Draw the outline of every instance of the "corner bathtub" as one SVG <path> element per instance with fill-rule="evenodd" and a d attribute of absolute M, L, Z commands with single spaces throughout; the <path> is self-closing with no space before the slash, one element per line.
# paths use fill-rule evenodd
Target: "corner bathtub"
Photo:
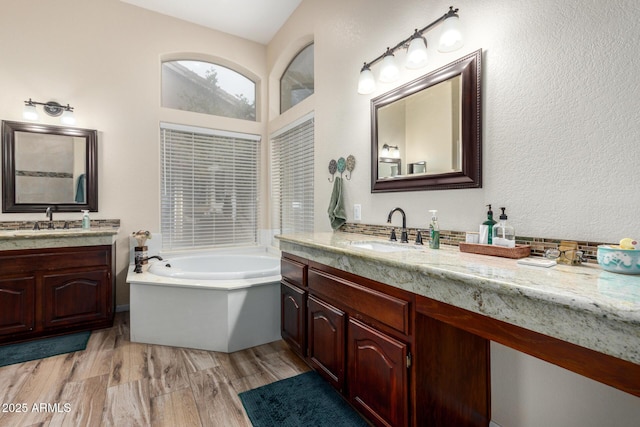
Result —
<path fill-rule="evenodd" d="M 183 254 L 174 256 L 163 254 L 163 260 L 154 262 L 143 273 L 135 274 L 131 265 L 126 281 L 130 284 L 130 313 L 131 341 L 163 345 L 193 348 L 221 352 L 232 352 L 278 340 L 280 336 L 280 263 L 279 256 L 271 254 L 264 248 L 247 248 L 219 252 Z"/>

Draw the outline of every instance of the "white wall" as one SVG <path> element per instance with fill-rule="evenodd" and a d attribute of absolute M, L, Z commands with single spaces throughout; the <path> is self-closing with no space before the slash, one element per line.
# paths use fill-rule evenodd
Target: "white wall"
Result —
<path fill-rule="evenodd" d="M 159 146 L 159 121 L 166 121 L 264 135 L 266 111 L 266 84 L 266 46 L 154 13 L 114 0 L 70 0 L 40 1 L 3 0 L 0 16 L 0 119 L 22 121 L 23 102 L 29 98 L 43 102 L 54 100 L 74 107 L 78 127 L 99 130 L 99 212 L 90 214 L 93 219 L 121 219 L 121 226 L 117 241 L 117 277 L 116 304 L 129 304 L 129 288 L 125 281 L 129 257 L 129 233 L 141 229 L 160 231 Z M 160 60 L 184 58 L 184 53 L 191 59 L 213 60 L 223 65 L 236 64 L 259 84 L 258 101 L 258 122 L 221 118 L 160 108 Z M 0 214 L 0 221 L 27 220 L 45 220 L 44 212 L 40 214 Z M 54 213 L 54 219 L 82 219 L 79 213 Z M 48 116 L 38 107 L 42 123 L 59 125 L 59 120 Z"/>
<path fill-rule="evenodd" d="M 315 190 L 316 230 L 331 230 L 326 212 L 331 191 L 327 168 L 329 160 L 353 154 L 358 162 L 350 180 L 345 185 L 345 199 L 349 220 L 353 221 L 351 205 L 361 203 L 363 223 L 384 224 L 389 211 L 398 205 L 406 211 L 409 227 L 427 227 L 429 209 L 438 209 L 441 228 L 455 230 L 475 230 L 486 214 L 485 205 L 506 206 L 518 235 L 599 241 L 616 241 L 625 236 L 639 236 L 640 199 L 637 195 L 640 179 L 637 169 L 639 162 L 640 83 L 637 73 L 640 63 L 640 8 L 633 0 L 617 1 L 615 5 L 597 0 L 535 0 L 524 2 L 459 0 L 453 5 L 460 8 L 460 19 L 467 37 L 463 49 L 446 55 L 436 51 L 435 33 L 427 33 L 431 62 L 425 70 L 403 70 L 399 81 L 391 85 L 379 85 L 377 91 L 365 97 L 355 93 L 360 66 L 446 12 L 451 2 L 415 0 L 305 0 L 268 46 L 268 66 L 271 80 L 295 41 L 311 34 L 315 41 L 315 93 L 296 113 L 313 109 L 316 117 Z M 370 99 L 478 49 L 483 48 L 483 189 L 376 194 L 370 193 Z M 640 417 L 640 399 L 505 348 L 492 345 L 493 420 L 504 427 L 634 425 Z M 278 117 L 271 97 L 270 130 L 278 129 L 288 118 Z"/>

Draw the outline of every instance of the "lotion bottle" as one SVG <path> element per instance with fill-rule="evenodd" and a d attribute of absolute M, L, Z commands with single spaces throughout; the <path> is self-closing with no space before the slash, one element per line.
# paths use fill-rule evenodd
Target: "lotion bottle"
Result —
<path fill-rule="evenodd" d="M 437 210 L 430 210 L 431 216 L 431 222 L 429 226 L 429 235 L 430 233 L 429 247 L 432 249 L 439 249 L 439 228 L 437 220 Z"/>
<path fill-rule="evenodd" d="M 495 245 L 507 247 L 511 248 L 515 247 L 515 232 L 512 226 L 507 224 L 507 216 L 505 212 L 506 207 L 501 207 L 502 213 L 500 216 L 500 220 L 499 224 L 493 227 L 493 244 Z"/>
<path fill-rule="evenodd" d="M 90 223 L 89 210 L 83 210 L 82 225 L 82 229 L 89 229 L 90 227 Z"/>

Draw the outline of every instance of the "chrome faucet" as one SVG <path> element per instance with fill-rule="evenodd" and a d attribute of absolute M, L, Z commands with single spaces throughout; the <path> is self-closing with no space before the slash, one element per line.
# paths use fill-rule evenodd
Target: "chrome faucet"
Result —
<path fill-rule="evenodd" d="M 47 207 L 46 212 L 47 213 L 45 213 L 48 218 L 49 223 L 48 224 L 48 228 L 50 229 L 54 229 L 53 216 L 53 210 L 55 210 L 51 207 Z"/>
<path fill-rule="evenodd" d="M 391 224 L 393 214 L 397 211 L 401 213 L 402 217 L 401 243 L 408 243 L 408 237 L 406 225 L 406 214 L 401 208 L 397 207 L 390 212 L 387 219 L 387 223 Z M 395 230 L 392 230 L 390 240 L 395 241 L 396 239 L 395 234 Z"/>

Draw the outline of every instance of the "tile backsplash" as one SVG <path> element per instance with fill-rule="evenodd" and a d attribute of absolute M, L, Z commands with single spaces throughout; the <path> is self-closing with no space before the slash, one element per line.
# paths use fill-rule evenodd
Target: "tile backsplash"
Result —
<path fill-rule="evenodd" d="M 516 236 L 516 244 L 531 246 L 531 256 L 535 256 L 542 257 L 547 249 L 557 249 L 561 241 L 572 240 L 568 238 L 561 239 L 545 237 L 534 237 Z M 345 223 L 340 229 L 340 231 L 370 235 L 380 237 L 389 237 L 392 228 L 396 228 L 396 231 L 399 237 L 399 227 L 380 225 L 375 225 L 356 223 Z M 585 257 L 589 263 L 597 263 L 597 246 L 603 244 L 614 244 L 610 242 L 599 242 L 577 241 L 579 250 L 583 251 Z M 440 243 L 446 245 L 457 246 L 461 242 L 465 242 L 466 232 L 446 230 L 440 230 Z M 413 242 L 417 233 L 417 228 L 408 228 L 409 241 Z M 428 240 L 428 230 L 420 229 L 425 245 Z"/>
<path fill-rule="evenodd" d="M 36 221 L 0 221 L 0 231 L 5 230 L 33 230 Z M 90 224 L 92 228 L 120 228 L 120 219 L 91 219 Z M 53 222 L 55 229 L 62 229 L 66 223 L 68 223 L 68 227 L 73 229 L 82 228 L 82 219 L 78 220 L 54 220 Z M 48 227 L 48 220 L 37 221 L 41 230 Z"/>

